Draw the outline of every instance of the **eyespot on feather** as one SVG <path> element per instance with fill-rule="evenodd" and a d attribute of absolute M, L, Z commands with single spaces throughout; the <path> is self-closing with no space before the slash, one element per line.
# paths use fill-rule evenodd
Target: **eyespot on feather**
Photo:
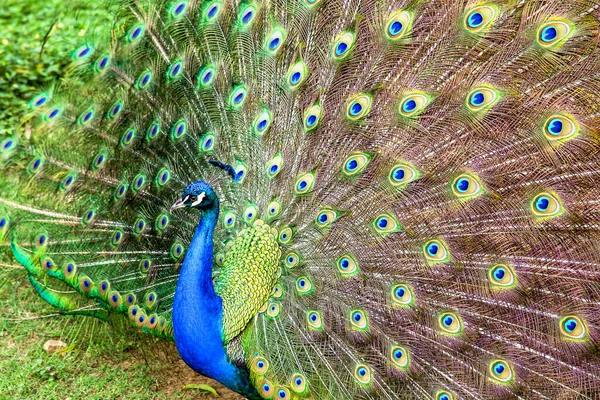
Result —
<path fill-rule="evenodd" d="M 357 121 L 367 116 L 371 109 L 372 103 L 372 95 L 365 93 L 360 93 L 349 98 L 347 102 L 346 113 L 347 118 L 351 121 Z"/>
<path fill-rule="evenodd" d="M 432 239 L 425 243 L 423 247 L 423 251 L 427 262 L 431 264 L 442 263 L 450 260 L 450 255 L 446 245 L 444 241 L 436 239 Z"/>
<path fill-rule="evenodd" d="M 565 114 L 554 114 L 547 119 L 543 128 L 544 135 L 547 140 L 551 142 L 565 142 L 574 138 L 580 131 L 577 121 L 572 117 Z"/>
<path fill-rule="evenodd" d="M 463 324 L 462 320 L 458 314 L 451 312 L 439 313 L 437 320 L 439 327 L 442 333 L 449 335 L 458 335 L 462 333 L 463 329 Z"/>
<path fill-rule="evenodd" d="M 573 315 L 567 315 L 559 319 L 559 328 L 562 338 L 574 341 L 585 341 L 588 337 L 588 329 L 586 323 L 582 319 L 577 316 Z"/>
<path fill-rule="evenodd" d="M 495 383 L 506 384 L 511 384 L 514 380 L 514 374 L 512 366 L 506 361 L 497 359 L 490 362 L 489 366 L 489 370 L 490 376 Z"/>
<path fill-rule="evenodd" d="M 401 39 L 407 36 L 411 30 L 412 26 L 412 16 L 408 11 L 400 10 L 389 16 L 386 22 L 385 27 L 385 34 L 387 39 L 393 42 Z"/>
<path fill-rule="evenodd" d="M 483 187 L 479 179 L 475 174 L 471 173 L 463 173 L 454 179 L 451 186 L 452 192 L 455 196 L 462 200 L 472 199 L 479 196 L 484 193 Z"/>
<path fill-rule="evenodd" d="M 491 287 L 495 289 L 510 289 L 516 287 L 517 283 L 516 275 L 512 266 L 504 264 L 497 264 L 488 269 L 488 277 Z"/>
<path fill-rule="evenodd" d="M 556 18 L 543 24 L 538 29 L 536 39 L 538 44 L 543 48 L 548 49 L 554 47 L 558 47 L 564 43 L 573 33 L 574 27 L 569 20 Z"/>
<path fill-rule="evenodd" d="M 555 193 L 547 192 L 543 192 L 533 197 L 530 203 L 530 207 L 533 214 L 536 218 L 543 220 L 552 218 L 557 217 L 564 213 L 564 209 L 562 203 L 559 198 Z"/>
<path fill-rule="evenodd" d="M 463 25 L 467 32 L 476 33 L 482 32 L 491 26 L 497 17 L 499 10 L 494 5 L 481 5 L 470 9 L 465 13 Z"/>

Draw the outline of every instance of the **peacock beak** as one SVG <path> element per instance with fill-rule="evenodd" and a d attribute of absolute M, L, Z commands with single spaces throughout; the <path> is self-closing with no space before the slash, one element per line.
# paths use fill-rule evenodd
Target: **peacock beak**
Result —
<path fill-rule="evenodd" d="M 186 198 L 180 197 L 170 208 L 171 213 L 173 210 L 185 207 L 185 201 L 187 198 L 189 196 L 186 196 Z"/>

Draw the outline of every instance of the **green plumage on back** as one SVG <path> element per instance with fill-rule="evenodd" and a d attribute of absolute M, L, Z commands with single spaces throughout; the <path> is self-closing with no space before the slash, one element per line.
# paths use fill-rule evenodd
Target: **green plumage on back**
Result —
<path fill-rule="evenodd" d="M 34 290 L 63 313 L 76 313 L 106 319 L 122 316 L 144 332 L 174 341 L 175 289 L 190 247 L 205 193 L 175 213 L 170 207 L 190 183 L 203 181 L 214 190 L 220 211 L 214 232 L 213 288 L 222 301 L 222 318 L 215 316 L 226 355 L 262 398 L 419 399 L 597 398 L 600 394 L 600 278 L 599 227 L 600 25 L 596 1 L 370 1 L 348 0 L 201 1 L 123 0 L 113 6 L 116 22 L 109 38 L 86 38 L 73 46 L 73 62 L 66 79 L 32 97 L 27 123 L 34 128 L 31 135 L 19 134 L 0 140 L 0 241 L 27 270 Z M 189 326 L 199 323 L 189 314 Z"/>
<path fill-rule="evenodd" d="M 223 268 L 215 283 L 215 291 L 223 300 L 223 329 L 224 343 L 227 344 L 244 330 L 249 320 L 253 318 L 272 293 L 278 276 L 277 269 L 281 274 L 279 265 L 281 253 L 276 240 L 278 233 L 276 229 L 272 228 L 261 220 L 256 220 L 251 227 L 241 230 L 225 255 Z M 224 222 L 227 226 L 231 217 L 226 214 Z"/>

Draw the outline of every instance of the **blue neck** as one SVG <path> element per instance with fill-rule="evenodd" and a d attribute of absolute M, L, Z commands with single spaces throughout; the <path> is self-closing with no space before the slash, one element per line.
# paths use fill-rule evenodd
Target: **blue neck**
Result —
<path fill-rule="evenodd" d="M 212 278 L 213 252 L 213 232 L 218 219 L 219 209 L 218 205 L 213 209 L 202 212 L 201 219 L 185 256 L 179 277 L 174 300 L 173 315 L 174 336 L 177 349 L 182 359 L 193 369 L 220 382 L 231 389 L 251 397 L 256 393 L 250 384 L 247 371 L 236 366 L 229 361 L 226 355 L 222 339 L 222 299 L 215 294 Z"/>

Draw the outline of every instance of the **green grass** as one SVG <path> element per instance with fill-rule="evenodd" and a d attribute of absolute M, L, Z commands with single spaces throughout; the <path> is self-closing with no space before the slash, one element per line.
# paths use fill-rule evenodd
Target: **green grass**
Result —
<path fill-rule="evenodd" d="M 5 246 L 0 261 L 0 399 L 77 399 L 81 398 L 100 399 L 181 399 L 202 397 L 201 391 L 181 389 L 188 384 L 208 384 L 216 388 L 224 399 L 242 398 L 232 394 L 217 383 L 195 373 L 185 366 L 179 358 L 173 345 L 137 332 L 132 328 L 115 327 L 87 317 L 63 316 L 43 317 L 54 315 L 54 310 L 36 295 L 27 282 L 25 270 L 8 268 L 5 262 L 9 258 Z M 65 341 L 71 349 L 63 354 L 49 354 L 42 348 L 45 342 L 52 339 Z"/>
<path fill-rule="evenodd" d="M 62 76 L 62 72 L 69 62 L 69 54 L 77 48 L 90 33 L 98 34 L 111 25 L 111 16 L 98 1 L 75 0 L 67 2 L 60 0 L 2 0 L 0 8 L 0 137 L 9 134 L 19 127 L 21 118 L 27 110 L 27 103 L 37 91 L 50 85 Z"/>

